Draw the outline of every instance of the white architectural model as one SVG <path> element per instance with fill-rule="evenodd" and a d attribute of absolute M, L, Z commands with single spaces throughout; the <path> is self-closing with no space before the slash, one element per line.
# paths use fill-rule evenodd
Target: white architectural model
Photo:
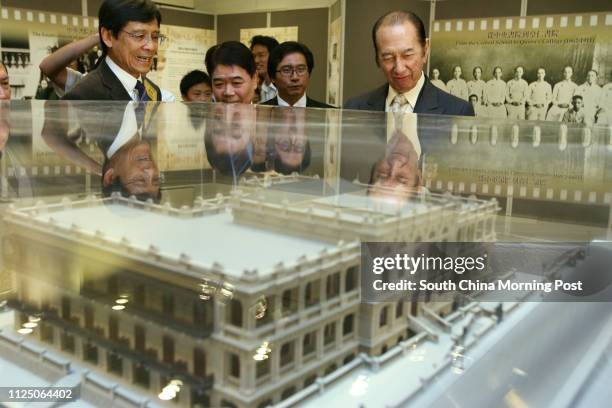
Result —
<path fill-rule="evenodd" d="M 494 241 L 495 202 L 419 193 L 400 205 L 372 201 L 365 187 L 356 192 L 327 197 L 309 197 L 262 188 L 242 188 L 246 191 L 210 200 L 197 200 L 191 208 L 176 208 L 117 197 L 71 201 L 9 210 L 5 218 L 5 265 L 16 277 L 16 299 L 10 306 L 21 311 L 23 322 L 33 315 L 41 319 L 32 336 L 98 372 L 120 377 L 122 381 L 136 386 L 153 401 L 173 400 L 173 406 L 220 406 L 263 407 L 283 400 L 348 363 L 362 352 L 377 356 L 416 333 L 408 316 L 421 314 L 419 305 L 407 303 L 366 305 L 360 303 L 360 241 Z"/>

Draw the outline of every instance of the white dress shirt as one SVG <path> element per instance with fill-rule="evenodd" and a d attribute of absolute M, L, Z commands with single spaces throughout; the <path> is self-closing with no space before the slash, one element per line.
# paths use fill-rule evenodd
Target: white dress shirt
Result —
<path fill-rule="evenodd" d="M 278 95 L 277 96 L 278 106 L 291 107 L 291 106 L 296 107 L 306 107 L 307 98 L 305 93 L 294 105 L 290 105 L 289 103 L 285 101 Z"/>
<path fill-rule="evenodd" d="M 410 105 L 410 112 L 414 111 L 418 98 L 425 81 L 424 75 L 421 71 L 421 75 L 414 88 L 402 94 L 406 99 Z M 399 94 L 390 85 L 385 105 L 385 111 L 389 112 L 394 99 Z"/>
<path fill-rule="evenodd" d="M 260 102 L 264 102 L 269 100 L 277 96 L 277 89 L 273 83 L 271 81 L 269 85 L 264 82 L 263 81 L 261 85 L 260 94 Z"/>
<path fill-rule="evenodd" d="M 121 68 L 107 55 L 105 61 L 111 70 L 119 80 L 122 84 L 127 92 L 135 102 L 140 100 L 138 92 L 135 87 L 138 79 L 133 76 Z M 164 102 L 172 102 L 176 101 L 176 97 L 170 92 L 164 89 L 159 88 L 161 89 L 161 100 Z"/>

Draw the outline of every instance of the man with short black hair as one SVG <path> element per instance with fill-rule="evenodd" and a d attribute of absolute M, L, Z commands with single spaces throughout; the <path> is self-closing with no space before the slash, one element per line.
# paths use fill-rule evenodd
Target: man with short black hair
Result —
<path fill-rule="evenodd" d="M 183 101 L 190 102 L 211 102 L 212 96 L 212 84 L 209 76 L 205 72 L 198 70 L 193 70 L 185 75 L 180 82 L 180 89 Z"/>
<path fill-rule="evenodd" d="M 174 101 L 175 97 L 170 92 L 161 89 L 145 76 L 152 68 L 153 60 L 157 53 L 159 43 L 165 39 L 160 32 L 161 16 L 158 6 L 151 0 L 105 0 L 99 10 L 99 33 L 104 59 L 97 68 L 86 76 L 62 98 L 73 100 L 117 100 L 152 101 Z"/>
<path fill-rule="evenodd" d="M 423 68 L 428 58 L 430 42 L 425 33 L 425 28 L 421 19 L 415 13 L 400 11 L 392 11 L 379 18 L 373 26 L 372 37 L 375 53 L 376 62 L 383 72 L 387 80 L 386 84 L 374 90 L 350 99 L 345 103 L 345 108 L 352 109 L 398 112 L 407 112 L 473 116 L 474 112 L 470 104 L 466 101 L 452 95 L 434 86 L 424 74 Z"/>
<path fill-rule="evenodd" d="M 583 108 L 583 97 L 580 95 L 573 95 L 571 105 L 573 106 L 567 110 L 564 114 L 562 118 L 562 122 L 570 123 L 585 124 L 585 116 Z"/>
<path fill-rule="evenodd" d="M 9 80 L 8 71 L 5 65 L 0 61 L 0 100 L 10 100 L 11 96 L 11 89 L 9 84 Z"/>
<path fill-rule="evenodd" d="M 273 51 L 279 44 L 275 38 L 269 36 L 257 35 L 251 39 L 251 46 L 250 48 L 254 58 L 256 67 L 260 81 L 260 100 L 264 102 L 273 98 L 277 95 L 277 90 L 272 80 L 273 76 L 270 76 L 268 72 L 268 66 L 269 58 Z"/>
<path fill-rule="evenodd" d="M 326 108 L 333 108 L 333 106 L 312 99 L 306 96 L 306 92 L 309 82 L 310 76 L 314 67 L 314 58 L 312 52 L 303 44 L 292 41 L 288 41 L 281 44 L 274 49 L 269 59 L 268 66 L 268 74 L 272 79 L 278 91 L 278 95 L 270 100 L 263 103 L 264 105 L 279 106 L 309 107 Z"/>
<path fill-rule="evenodd" d="M 248 104 L 252 103 L 257 85 L 257 73 L 253 56 L 249 49 L 242 43 L 235 41 L 228 41 L 218 45 L 216 49 L 212 52 L 207 62 L 207 69 L 211 77 L 215 102 L 236 103 L 241 103 Z"/>

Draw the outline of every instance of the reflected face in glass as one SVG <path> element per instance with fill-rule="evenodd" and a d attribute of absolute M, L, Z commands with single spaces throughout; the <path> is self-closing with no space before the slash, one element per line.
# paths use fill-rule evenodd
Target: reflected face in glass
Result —
<path fill-rule="evenodd" d="M 423 67 L 427 60 L 429 49 L 429 43 L 427 39 L 424 47 L 419 43 L 417 33 L 415 27 L 409 22 L 398 24 L 381 26 L 376 34 L 376 38 L 378 50 L 377 61 L 385 76 L 388 82 L 398 93 L 402 93 L 414 88 L 422 73 Z"/>
<path fill-rule="evenodd" d="M 212 98 L 212 88 L 208 84 L 204 83 L 201 83 L 194 85 L 189 88 L 186 95 L 183 95 L 183 99 L 188 102 L 211 102 Z"/>
<path fill-rule="evenodd" d="M 11 96 L 11 89 L 9 83 L 9 79 L 7 70 L 5 69 L 3 65 L 0 65 L 0 100 L 9 100 Z"/>
<path fill-rule="evenodd" d="M 309 83 L 309 74 L 306 59 L 304 55 L 296 52 L 286 55 L 280 62 L 277 67 L 277 71 L 275 74 L 275 84 L 278 90 L 279 96 L 284 100 L 293 104 L 305 94 Z"/>
<path fill-rule="evenodd" d="M 8 115 L 9 111 L 8 108 L 4 109 L 0 105 L 0 157 L 1 159 L 2 152 L 5 146 L 8 139 L 9 133 L 10 128 L 8 120 Z"/>
<path fill-rule="evenodd" d="M 255 44 L 252 49 L 252 52 L 255 62 L 257 72 L 259 76 L 264 77 L 267 75 L 268 64 L 269 54 L 268 48 L 264 46 L 259 44 Z"/>
<path fill-rule="evenodd" d="M 421 182 L 421 174 L 418 165 L 418 156 L 413 144 L 402 132 L 397 132 L 389 142 L 385 153 L 385 157 L 375 165 L 372 177 L 369 193 L 371 197 L 383 199 L 386 201 L 396 201 L 401 202 L 410 197 Z"/>
<path fill-rule="evenodd" d="M 105 187 L 109 186 L 113 181 L 118 180 L 124 189 L 131 195 L 139 195 L 146 194 L 154 197 L 158 196 L 160 189 L 160 183 L 159 170 L 152 156 L 151 147 L 147 142 L 141 142 L 140 143 L 132 144 L 121 149 L 111 158 L 109 168 L 104 172 L 103 181 Z"/>
<path fill-rule="evenodd" d="M 307 138 L 305 132 L 305 111 L 301 109 L 282 109 L 282 117 L 279 125 L 275 131 L 274 142 L 274 147 L 277 158 L 280 162 L 281 168 L 286 169 L 288 173 L 300 170 L 307 150 Z"/>
<path fill-rule="evenodd" d="M 540 80 L 544 80 L 546 74 L 544 69 L 541 68 L 537 70 L 537 79 Z"/>
<path fill-rule="evenodd" d="M 213 93 L 217 102 L 234 103 L 243 103 L 248 104 L 252 102 L 257 84 L 257 72 L 251 77 L 243 67 L 235 65 L 217 65 L 212 75 Z"/>
<path fill-rule="evenodd" d="M 137 78 L 148 73 L 150 70 L 153 62 L 153 58 L 157 53 L 158 48 L 159 30 L 159 25 L 156 19 L 147 23 L 131 21 L 118 33 L 116 37 L 106 28 L 102 28 L 102 38 L 105 44 L 109 47 L 108 54 L 115 63 L 131 75 Z"/>

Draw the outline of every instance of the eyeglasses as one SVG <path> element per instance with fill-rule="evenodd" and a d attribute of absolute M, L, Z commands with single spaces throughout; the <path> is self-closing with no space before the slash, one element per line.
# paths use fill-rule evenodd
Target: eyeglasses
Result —
<path fill-rule="evenodd" d="M 286 77 L 290 77 L 292 76 L 294 72 L 299 76 L 303 76 L 307 71 L 308 70 L 307 66 L 303 65 L 300 65 L 296 67 L 288 66 L 284 66 L 280 68 L 282 69 L 275 71 Z"/>
<path fill-rule="evenodd" d="M 125 31 L 127 30 L 121 30 L 124 32 L 132 39 L 138 43 L 138 44 L 143 45 L 150 41 L 157 44 L 161 45 L 167 40 L 167 36 L 159 33 L 153 33 L 149 34 L 136 32 L 136 33 Z"/>

